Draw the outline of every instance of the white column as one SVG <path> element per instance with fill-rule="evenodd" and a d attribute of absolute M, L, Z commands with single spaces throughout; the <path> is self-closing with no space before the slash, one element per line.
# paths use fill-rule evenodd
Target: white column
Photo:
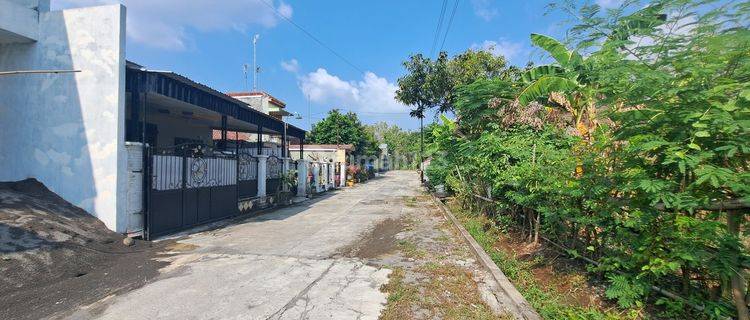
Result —
<path fill-rule="evenodd" d="M 340 165 L 340 178 L 339 176 L 340 181 L 340 185 L 342 188 L 346 186 L 346 174 L 347 176 L 346 169 L 346 164 L 345 162 L 341 162 Z"/>
<path fill-rule="evenodd" d="M 331 189 L 335 188 L 335 163 L 331 162 L 328 162 L 327 164 L 328 170 L 328 174 L 329 180 L 328 178 L 328 183 Z"/>
<path fill-rule="evenodd" d="M 320 163 L 321 171 L 321 179 L 322 179 L 321 183 L 323 191 L 327 191 L 329 189 L 328 186 L 328 169 L 327 162 L 324 161 Z"/>
<path fill-rule="evenodd" d="M 314 163 L 317 164 L 313 166 L 313 184 L 316 192 L 321 192 L 320 187 L 320 172 L 321 168 L 320 163 Z"/>
<path fill-rule="evenodd" d="M 257 189 L 258 193 L 258 197 L 266 197 L 266 189 L 267 167 L 267 163 L 268 155 L 257 155 L 258 161 L 258 168 L 257 177 L 258 187 Z"/>
<path fill-rule="evenodd" d="M 298 165 L 297 176 L 298 174 L 297 189 L 297 196 L 302 197 L 306 197 L 307 181 L 307 174 L 308 176 L 307 167 L 307 160 L 300 159 L 302 160 L 297 160 Z"/>

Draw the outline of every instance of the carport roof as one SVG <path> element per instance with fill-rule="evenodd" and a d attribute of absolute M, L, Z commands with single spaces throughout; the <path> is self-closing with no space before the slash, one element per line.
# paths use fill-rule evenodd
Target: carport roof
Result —
<path fill-rule="evenodd" d="M 251 108 L 245 103 L 219 91 L 181 75 L 170 71 L 149 70 L 138 64 L 128 61 L 126 68 L 126 91 L 152 92 L 204 108 L 275 132 L 279 134 L 284 133 L 284 122 L 273 117 Z M 295 126 L 287 124 L 287 135 L 303 140 L 306 132 Z"/>

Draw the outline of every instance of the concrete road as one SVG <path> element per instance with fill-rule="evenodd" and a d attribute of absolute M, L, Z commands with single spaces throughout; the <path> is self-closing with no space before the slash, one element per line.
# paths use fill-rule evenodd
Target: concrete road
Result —
<path fill-rule="evenodd" d="M 411 172 L 391 172 L 384 177 L 347 189 L 335 192 L 318 199 L 263 215 L 240 223 L 184 236 L 173 249 L 173 254 L 166 259 L 171 263 L 161 271 L 161 275 L 140 288 L 122 295 L 108 297 L 94 304 L 76 311 L 70 318 L 75 319 L 348 319 L 377 319 L 386 302 L 386 295 L 378 289 L 388 281 L 389 269 L 368 266 L 358 259 L 340 257 L 339 250 L 357 241 L 360 235 L 384 220 L 400 216 L 404 210 L 403 197 L 418 195 L 418 176 Z"/>

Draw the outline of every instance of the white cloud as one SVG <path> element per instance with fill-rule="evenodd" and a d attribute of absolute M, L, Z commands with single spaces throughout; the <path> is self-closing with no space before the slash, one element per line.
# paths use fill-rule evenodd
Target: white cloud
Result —
<path fill-rule="evenodd" d="M 596 4 L 603 8 L 613 8 L 619 6 L 622 2 L 622 0 L 595 0 Z"/>
<path fill-rule="evenodd" d="M 53 9 L 80 7 L 104 4 L 123 3 L 127 8 L 127 34 L 133 41 L 154 47 L 175 50 L 182 50 L 187 48 L 192 40 L 188 34 L 192 31 L 205 32 L 235 30 L 244 31 L 251 26 L 256 25 L 269 28 L 278 24 L 279 20 L 271 8 L 264 4 L 262 0 L 225 0 L 218 2 L 214 0 L 53 0 Z M 292 6 L 280 1 L 277 8 L 281 15 L 291 18 L 293 11 Z"/>
<path fill-rule="evenodd" d="M 283 61 L 280 63 L 282 68 L 287 71 L 295 74 L 299 72 L 299 64 L 297 60 L 296 59 L 292 59 L 288 61 Z"/>
<path fill-rule="evenodd" d="M 285 17 L 290 19 L 292 17 L 293 11 L 292 7 L 289 5 L 281 1 L 277 9 L 281 16 Z"/>
<path fill-rule="evenodd" d="M 489 52 L 496 56 L 503 56 L 509 61 L 515 58 L 519 58 L 525 51 L 525 50 L 522 44 L 509 41 L 502 39 L 498 41 L 490 40 L 486 40 L 481 43 L 475 43 L 470 46 L 474 50 L 480 50 Z"/>
<path fill-rule="evenodd" d="M 409 108 L 396 100 L 395 96 L 397 85 L 371 72 L 367 72 L 361 81 L 345 81 L 337 76 L 330 74 L 326 69 L 320 68 L 315 71 L 300 77 L 300 87 L 304 94 L 309 97 L 311 101 L 322 104 L 330 104 L 334 107 L 363 112 L 385 113 L 390 112 L 408 112 Z"/>
<path fill-rule="evenodd" d="M 494 17 L 498 15 L 498 10 L 492 6 L 489 0 L 472 0 L 471 2 L 475 15 L 476 15 L 488 22 L 492 20 Z"/>

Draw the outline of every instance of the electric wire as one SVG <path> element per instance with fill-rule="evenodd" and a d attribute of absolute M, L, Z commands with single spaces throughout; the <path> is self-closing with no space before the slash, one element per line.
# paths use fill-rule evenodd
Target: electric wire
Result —
<path fill-rule="evenodd" d="M 288 22 L 301 31 L 310 38 L 317 43 L 329 51 L 334 55 L 350 66 L 358 71 L 363 74 L 366 73 L 362 68 L 360 68 L 353 63 L 335 50 L 324 43 L 304 28 L 289 18 L 282 14 L 271 4 L 265 0 L 260 1 L 270 8 L 279 17 Z"/>
<path fill-rule="evenodd" d="M 451 14 L 446 29 L 440 48 L 440 52 L 442 52 L 446 40 L 452 25 L 453 20 L 460 0 L 456 0 Z"/>
<path fill-rule="evenodd" d="M 441 32 L 447 5 L 447 0 L 443 0 L 439 17 L 437 26 L 431 47 L 429 56 L 432 57 L 435 52 L 434 52 Z"/>

